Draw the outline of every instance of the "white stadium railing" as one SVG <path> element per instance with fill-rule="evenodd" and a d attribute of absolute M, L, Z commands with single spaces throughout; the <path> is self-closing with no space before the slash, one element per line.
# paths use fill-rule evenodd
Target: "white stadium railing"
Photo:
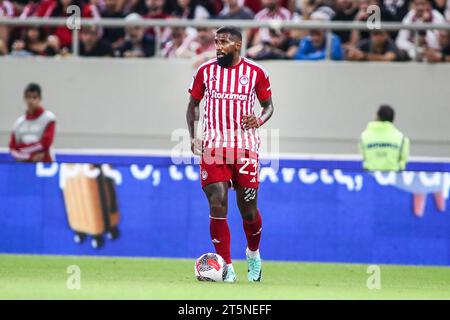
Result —
<path fill-rule="evenodd" d="M 230 26 L 239 28 L 244 30 L 255 28 L 277 28 L 308 30 L 314 29 L 325 30 L 327 33 L 327 59 L 330 59 L 331 35 L 331 31 L 352 30 L 357 30 L 370 31 L 377 30 L 396 31 L 401 29 L 415 31 L 416 46 L 418 46 L 418 32 L 429 30 L 450 30 L 450 23 L 441 23 L 437 24 L 429 23 L 425 23 L 403 24 L 399 22 L 382 22 L 378 25 L 371 23 L 364 22 L 330 21 L 304 20 L 306 21 L 288 21 L 270 20 L 266 21 L 246 20 L 217 20 L 213 19 L 207 20 L 161 19 L 145 19 L 133 21 L 125 21 L 125 19 L 109 18 L 105 19 L 67 18 L 42 18 L 32 17 L 24 19 L 15 17 L 0 17 L 0 26 L 69 26 L 73 33 L 72 50 L 73 56 L 78 56 L 79 51 L 78 42 L 78 35 L 80 27 L 87 26 L 116 27 L 138 26 L 155 28 L 157 55 L 159 55 L 160 44 L 159 37 L 161 33 L 161 28 L 170 27 L 190 27 L 197 28 L 201 27 L 216 28 L 223 26 Z M 246 52 L 246 39 L 243 40 L 243 52 Z M 244 39 L 247 32 L 243 32 Z"/>

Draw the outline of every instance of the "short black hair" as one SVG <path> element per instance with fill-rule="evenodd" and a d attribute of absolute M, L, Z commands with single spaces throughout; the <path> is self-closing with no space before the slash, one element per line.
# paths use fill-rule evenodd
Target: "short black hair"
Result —
<path fill-rule="evenodd" d="M 39 97 L 41 97 L 41 93 L 42 91 L 40 85 L 36 83 L 29 83 L 26 87 L 24 91 L 24 95 L 25 95 L 29 92 L 35 92 L 37 93 Z"/>
<path fill-rule="evenodd" d="M 221 27 L 216 30 L 216 34 L 223 34 L 228 33 L 233 36 L 237 37 L 241 42 L 242 40 L 242 35 L 241 31 L 237 28 L 233 27 Z"/>
<path fill-rule="evenodd" d="M 385 104 L 379 107 L 377 114 L 379 120 L 382 121 L 387 121 L 392 122 L 394 121 L 395 113 L 394 109 L 390 106 Z"/>

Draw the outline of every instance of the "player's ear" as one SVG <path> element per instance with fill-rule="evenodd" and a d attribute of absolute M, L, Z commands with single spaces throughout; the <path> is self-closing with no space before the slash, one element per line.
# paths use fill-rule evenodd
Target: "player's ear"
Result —
<path fill-rule="evenodd" d="M 240 52 L 240 51 L 242 47 L 242 41 L 240 40 L 236 40 L 235 45 L 237 51 Z"/>

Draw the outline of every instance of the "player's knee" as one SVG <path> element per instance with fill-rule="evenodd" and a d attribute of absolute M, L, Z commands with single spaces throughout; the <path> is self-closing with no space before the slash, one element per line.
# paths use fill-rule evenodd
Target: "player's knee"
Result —
<path fill-rule="evenodd" d="M 227 201 L 224 197 L 218 196 L 214 196 L 210 198 L 210 206 L 211 214 L 215 217 L 222 217 L 226 216 L 227 210 Z"/>
<path fill-rule="evenodd" d="M 244 220 L 249 221 L 253 221 L 256 219 L 258 210 L 257 210 L 256 206 L 255 208 L 246 208 L 245 210 L 241 211 L 241 215 L 243 219 Z"/>

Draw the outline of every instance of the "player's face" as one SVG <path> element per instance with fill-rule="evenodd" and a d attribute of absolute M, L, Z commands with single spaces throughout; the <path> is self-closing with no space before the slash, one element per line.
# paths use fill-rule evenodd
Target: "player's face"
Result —
<path fill-rule="evenodd" d="M 228 33 L 221 34 L 216 34 L 215 39 L 216 54 L 218 63 L 221 67 L 226 67 L 230 66 L 233 61 L 234 57 L 238 54 L 240 49 L 241 43 Z"/>
<path fill-rule="evenodd" d="M 25 93 L 24 98 L 25 102 L 27 106 L 27 111 L 32 112 L 37 109 L 40 105 L 41 101 L 41 98 L 37 92 L 29 91 Z"/>

